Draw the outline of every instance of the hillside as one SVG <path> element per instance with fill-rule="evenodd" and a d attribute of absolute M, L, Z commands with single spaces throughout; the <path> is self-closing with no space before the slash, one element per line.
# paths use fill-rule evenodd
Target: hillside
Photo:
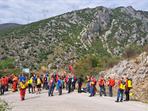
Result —
<path fill-rule="evenodd" d="M 6 31 L 0 32 L 0 58 L 7 58 L 11 57 L 15 58 L 15 61 L 18 66 L 24 66 L 33 68 L 37 68 L 40 66 L 37 64 L 51 64 L 53 69 L 57 65 L 60 67 L 71 62 L 85 61 L 85 58 L 90 58 L 92 64 L 92 68 L 101 67 L 100 69 L 97 69 L 97 71 L 103 70 L 102 68 L 106 67 L 108 60 L 113 59 L 111 58 L 121 57 L 128 48 L 136 49 L 136 53 L 139 53 L 143 51 L 143 47 L 148 43 L 148 12 L 138 11 L 129 6 L 130 7 L 120 7 L 113 9 L 106 8 L 101 6 L 94 8 L 89 8 L 70 12 L 44 20 L 37 22 L 25 25 L 20 26 Z M 101 66 L 101 60 L 106 61 L 104 66 Z M 95 60 L 99 58 L 100 62 Z"/>

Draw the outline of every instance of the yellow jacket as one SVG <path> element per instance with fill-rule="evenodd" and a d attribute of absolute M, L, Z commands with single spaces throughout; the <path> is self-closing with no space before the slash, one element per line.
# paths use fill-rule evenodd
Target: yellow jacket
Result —
<path fill-rule="evenodd" d="M 27 81 L 26 83 L 20 82 L 20 87 L 21 89 L 25 89 L 27 86 Z"/>
<path fill-rule="evenodd" d="M 28 81 L 28 84 L 32 84 L 33 81 L 31 77 Z"/>

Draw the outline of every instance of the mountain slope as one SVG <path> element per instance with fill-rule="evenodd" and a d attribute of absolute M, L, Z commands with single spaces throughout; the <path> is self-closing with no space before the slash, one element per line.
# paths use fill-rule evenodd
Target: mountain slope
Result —
<path fill-rule="evenodd" d="M 56 65 L 61 66 L 68 63 L 72 60 L 73 61 L 79 60 L 79 59 L 84 57 L 89 54 L 94 54 L 101 58 L 105 56 L 109 58 L 113 56 L 113 55 L 120 56 L 124 53 L 124 51 L 127 47 L 136 45 L 137 47 L 143 46 L 148 43 L 148 13 L 143 11 L 137 11 L 131 7 L 119 7 L 114 9 L 110 9 L 103 7 L 97 7 L 92 9 L 88 8 L 87 9 L 79 10 L 67 13 L 44 20 L 37 22 L 21 26 L 17 28 L 10 30 L 6 33 L 7 32 L 0 32 L 0 56 L 15 57 L 17 64 L 21 63 L 21 64 L 32 67 L 37 67 L 37 63 L 42 63 L 47 64 L 52 63 L 52 66 Z"/>
<path fill-rule="evenodd" d="M 0 24 L 0 31 L 3 31 L 7 30 L 20 26 L 20 24 L 12 23 L 7 23 L 3 24 Z"/>

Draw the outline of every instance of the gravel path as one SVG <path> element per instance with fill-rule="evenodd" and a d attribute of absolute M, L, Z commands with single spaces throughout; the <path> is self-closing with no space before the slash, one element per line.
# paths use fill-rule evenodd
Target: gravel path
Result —
<path fill-rule="evenodd" d="M 0 97 L 7 102 L 9 102 L 8 103 L 12 109 L 12 111 L 148 111 L 148 104 L 146 104 L 139 102 L 134 102 L 134 101 L 118 103 L 114 102 L 115 100 L 115 98 L 107 97 L 99 97 L 98 95 L 94 97 L 88 97 L 88 94 L 83 94 L 85 93 L 79 94 L 76 92 L 74 92 L 70 94 L 68 94 L 64 91 L 63 95 L 62 96 L 58 96 L 57 93 L 57 91 L 53 97 L 48 97 L 47 92 L 48 91 L 42 91 L 42 93 L 37 95 L 38 94 L 27 94 L 26 96 L 26 100 L 24 101 L 20 101 L 19 94 L 18 92 L 14 93 L 10 92 L 7 93 L 3 96 Z"/>

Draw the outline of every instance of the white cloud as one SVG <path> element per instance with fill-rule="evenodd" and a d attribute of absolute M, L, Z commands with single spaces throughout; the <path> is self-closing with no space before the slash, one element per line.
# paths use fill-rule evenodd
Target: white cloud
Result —
<path fill-rule="evenodd" d="M 0 23 L 14 22 L 17 23 L 26 23 L 36 21 L 53 16 L 67 12 L 74 10 L 83 9 L 81 8 L 91 7 L 102 6 L 114 8 L 114 7 L 123 6 L 127 6 L 131 5 L 132 6 L 136 9 L 140 10 L 144 10 L 148 11 L 148 1 L 146 0 L 106 0 L 0 0 Z"/>

